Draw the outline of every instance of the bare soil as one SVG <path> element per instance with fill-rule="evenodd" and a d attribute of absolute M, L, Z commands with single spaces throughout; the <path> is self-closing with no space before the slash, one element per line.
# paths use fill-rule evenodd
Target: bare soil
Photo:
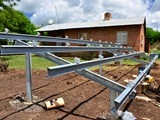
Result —
<path fill-rule="evenodd" d="M 48 71 L 42 70 L 32 70 L 32 76 L 33 96 L 34 104 L 24 104 L 22 100 L 26 100 L 26 89 L 25 70 L 11 69 L 4 73 L 0 72 L 0 119 L 11 120 L 72 120 L 95 120 L 108 113 L 109 113 L 109 89 L 99 84 L 92 81 L 81 76 L 76 73 L 71 73 L 48 79 L 46 77 Z M 122 110 L 126 109 L 134 115 L 138 120 L 142 120 L 145 118 L 152 120 L 160 120 L 160 107 L 157 105 L 159 101 L 155 99 L 158 97 L 159 93 L 150 92 L 146 94 L 155 102 L 148 102 L 141 100 L 135 99 L 129 106 L 129 99 L 123 107 L 122 105 Z M 128 84 L 123 81 L 127 79 L 132 80 L 136 79 L 131 76 L 138 74 L 138 66 L 132 66 L 122 65 L 124 66 L 107 65 L 106 69 L 103 70 L 103 76 L 104 76 L 112 80 L 120 83 L 125 85 Z M 65 106 L 59 108 L 47 110 L 44 103 L 47 101 L 60 97 L 64 98 Z M 158 81 L 160 81 L 159 77 L 160 73 L 160 65 L 156 65 L 151 71 L 151 75 Z M 142 95 L 139 87 L 138 92 L 138 96 L 145 96 L 143 93 Z M 97 70 L 93 72 L 99 72 Z"/>

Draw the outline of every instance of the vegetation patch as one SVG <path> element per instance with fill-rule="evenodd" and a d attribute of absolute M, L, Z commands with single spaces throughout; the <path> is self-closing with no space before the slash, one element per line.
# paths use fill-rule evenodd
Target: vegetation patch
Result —
<path fill-rule="evenodd" d="M 5 61 L 2 59 L 0 59 L 0 72 L 7 72 L 8 66 L 9 68 L 9 63 Z"/>

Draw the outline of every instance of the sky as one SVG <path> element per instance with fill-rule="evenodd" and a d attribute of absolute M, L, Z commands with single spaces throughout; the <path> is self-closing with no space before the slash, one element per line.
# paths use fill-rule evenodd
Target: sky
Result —
<path fill-rule="evenodd" d="M 155 30 L 159 30 L 160 32 L 160 7 L 157 5 L 160 5 L 160 0 L 21 0 L 21 2 L 14 8 L 23 12 L 31 21 L 31 22 L 37 26 L 44 26 L 50 24 L 47 22 L 51 19 L 55 24 L 60 23 L 66 23 L 70 22 L 74 23 L 79 22 L 96 21 L 100 21 L 104 19 L 104 13 L 108 12 L 112 13 L 112 19 L 128 18 L 139 17 L 145 16 L 146 18 L 147 23 L 147 27 L 151 27 Z"/>

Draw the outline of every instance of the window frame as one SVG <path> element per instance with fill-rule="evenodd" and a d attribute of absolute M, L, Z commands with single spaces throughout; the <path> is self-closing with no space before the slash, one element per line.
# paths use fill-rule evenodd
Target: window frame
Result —
<path fill-rule="evenodd" d="M 85 32 L 81 32 L 79 33 L 78 34 L 78 39 L 86 40 L 87 40 L 87 33 Z M 83 38 L 84 39 L 82 39 L 82 38 Z"/>
<path fill-rule="evenodd" d="M 127 45 L 128 43 L 128 32 L 126 31 L 117 31 L 117 43 L 124 44 L 122 45 Z"/>

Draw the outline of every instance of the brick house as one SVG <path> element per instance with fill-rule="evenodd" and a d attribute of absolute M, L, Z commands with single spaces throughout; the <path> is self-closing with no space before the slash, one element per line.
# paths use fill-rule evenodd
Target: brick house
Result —
<path fill-rule="evenodd" d="M 88 40 L 93 39 L 91 40 L 97 41 L 101 40 L 102 41 L 106 41 L 115 43 L 120 43 L 126 46 L 129 46 L 133 48 L 134 50 L 139 51 L 145 51 L 145 37 L 146 25 L 146 21 L 145 17 L 134 18 L 124 19 L 111 19 L 112 17 L 111 13 L 105 13 L 103 21 L 90 22 L 74 23 L 68 23 L 56 24 L 48 25 L 37 30 L 39 32 L 43 35 L 44 32 L 47 32 L 48 36 L 58 37 L 62 37 L 69 36 L 69 38 L 74 39 L 81 39 Z M 57 45 L 64 45 L 64 43 L 57 43 Z M 56 45 L 56 43 L 52 43 L 51 45 Z"/>

